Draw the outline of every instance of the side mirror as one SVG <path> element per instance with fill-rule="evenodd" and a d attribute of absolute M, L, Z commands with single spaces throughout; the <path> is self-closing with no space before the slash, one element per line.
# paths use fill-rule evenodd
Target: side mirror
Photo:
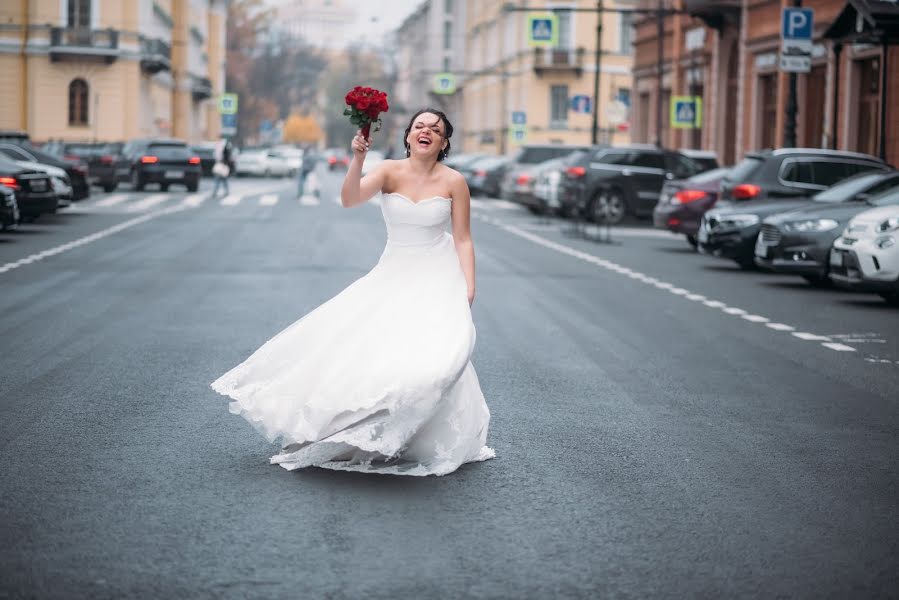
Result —
<path fill-rule="evenodd" d="M 674 180 L 675 178 L 674 174 L 670 172 L 666 172 L 665 177 L 666 180 Z"/>

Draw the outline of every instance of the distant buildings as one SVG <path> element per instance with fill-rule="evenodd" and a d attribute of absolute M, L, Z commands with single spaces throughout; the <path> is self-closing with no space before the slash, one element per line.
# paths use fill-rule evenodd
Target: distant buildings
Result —
<path fill-rule="evenodd" d="M 214 100 L 224 89 L 226 0 L 31 0 L 29 2 L 0 2 L 0 70 L 6 77 L 0 92 L 0 129 L 24 129 L 36 140 L 58 139 L 111 141 L 146 136 L 172 136 L 193 141 L 218 137 L 219 119 Z"/>
<path fill-rule="evenodd" d="M 306 43 L 316 47 L 330 49 L 342 48 L 350 41 L 347 36 L 357 22 L 357 11 L 352 0 L 270 0 L 275 12 L 275 22 L 278 28 L 291 37 L 300 38 Z"/>

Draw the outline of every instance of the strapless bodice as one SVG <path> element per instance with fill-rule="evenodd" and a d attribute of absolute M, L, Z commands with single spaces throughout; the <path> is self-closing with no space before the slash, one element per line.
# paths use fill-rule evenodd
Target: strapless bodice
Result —
<path fill-rule="evenodd" d="M 388 240 L 392 245 L 422 245 L 436 242 L 443 237 L 451 217 L 451 199 L 437 196 L 415 202 L 401 194 L 393 193 L 382 194 L 381 207 L 387 230 Z"/>

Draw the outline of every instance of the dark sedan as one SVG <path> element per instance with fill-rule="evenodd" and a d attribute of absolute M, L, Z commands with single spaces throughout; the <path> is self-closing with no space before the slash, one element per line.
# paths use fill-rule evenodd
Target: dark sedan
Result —
<path fill-rule="evenodd" d="M 69 178 L 74 200 L 80 200 L 90 196 L 90 186 L 88 180 L 88 165 L 80 159 L 70 159 L 60 158 L 34 147 L 28 141 L 0 140 L 0 152 L 5 158 L 16 161 L 23 161 L 39 163 L 63 169 Z"/>
<path fill-rule="evenodd" d="M 813 204 L 807 207 L 775 215 L 764 219 L 755 247 L 755 261 L 757 265 L 776 272 L 798 274 L 814 285 L 823 285 L 829 283 L 829 256 L 832 245 L 854 216 L 871 208 L 870 200 L 885 193 L 892 194 L 899 185 L 899 171 L 866 173 L 847 180 L 815 196 Z"/>
<path fill-rule="evenodd" d="M 102 188 L 106 193 L 114 191 L 118 183 L 115 172 L 115 163 L 123 145 L 122 143 L 94 143 L 72 142 L 51 142 L 41 147 L 45 151 L 66 160 L 82 161 L 87 164 L 89 183 Z"/>
<path fill-rule="evenodd" d="M 204 177 L 208 177 L 212 176 L 212 169 L 216 161 L 215 158 L 215 143 L 205 143 L 191 146 L 191 152 L 200 158 L 201 172 Z"/>
<path fill-rule="evenodd" d="M 488 156 L 475 161 L 469 168 L 471 174 L 465 174 L 472 194 L 496 198 L 500 197 L 500 187 L 505 173 L 512 161 L 512 157 L 504 156 Z"/>
<path fill-rule="evenodd" d="M 697 236 L 703 215 L 714 206 L 717 201 L 721 181 L 728 172 L 728 168 L 718 168 L 681 180 L 667 182 L 662 189 L 659 200 L 654 210 L 653 218 L 655 227 L 684 234 L 691 245 L 697 246 Z"/>
<path fill-rule="evenodd" d="M 120 159 L 117 164 L 117 175 L 120 181 L 129 181 L 133 190 L 140 191 L 149 183 L 159 183 L 161 191 L 167 191 L 170 185 L 175 184 L 185 185 L 189 192 L 197 191 L 201 173 L 200 158 L 190 152 L 188 147 L 183 141 L 164 139 L 145 139 L 131 141 L 123 147 Z"/>
<path fill-rule="evenodd" d="M 44 173 L 23 167 L 12 161 L 0 156 L 0 184 L 14 190 L 21 221 L 30 222 L 38 218 L 41 214 L 56 212 L 58 205 L 58 199 L 54 191 L 50 177 Z"/>
<path fill-rule="evenodd" d="M 0 229 L 5 230 L 15 228 L 18 224 L 20 217 L 18 206 L 14 189 L 5 185 L 0 184 Z"/>

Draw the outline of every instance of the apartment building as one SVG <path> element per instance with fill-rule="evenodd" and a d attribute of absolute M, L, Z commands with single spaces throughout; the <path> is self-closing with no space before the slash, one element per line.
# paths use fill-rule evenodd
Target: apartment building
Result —
<path fill-rule="evenodd" d="M 0 128 L 26 130 L 34 140 L 62 139 L 92 141 L 124 140 L 145 136 L 171 136 L 194 141 L 218 137 L 220 121 L 214 99 L 224 91 L 227 0 L 11 0 L 0 3 L 0 68 L 7 76 L 7 84 L 0 88 Z"/>
<path fill-rule="evenodd" d="M 681 12 L 659 20 L 652 13 L 636 20 L 634 80 L 634 139 L 643 142 L 659 142 L 668 147 L 700 147 L 716 151 L 723 163 L 732 164 L 748 151 L 784 145 L 790 77 L 778 69 L 782 8 L 794 5 L 791 0 L 646 0 L 639 5 L 647 9 L 668 8 Z M 899 71 L 899 4 L 888 0 L 803 0 L 802 7 L 814 9 L 814 35 L 810 73 L 797 75 L 797 111 L 795 129 L 797 146 L 845 149 L 883 156 L 889 163 L 899 163 Z M 704 117 L 700 131 L 671 129 L 668 105 L 671 95 L 698 95 L 704 100 Z M 659 64 L 659 38 L 662 42 L 662 60 Z"/>
<path fill-rule="evenodd" d="M 466 63 L 463 90 L 463 126 L 465 150 L 473 152 L 509 153 L 522 143 L 589 144 L 592 137 L 592 113 L 575 109 L 572 100 L 577 95 L 593 99 L 598 25 L 602 25 L 598 110 L 598 141 L 618 144 L 630 142 L 631 120 L 629 113 L 632 90 L 632 15 L 614 10 L 633 6 L 631 2 L 608 0 L 603 3 L 605 13 L 587 12 L 598 7 L 592 0 L 541 3 L 539 7 L 584 9 L 586 12 L 558 11 L 559 29 L 558 44 L 551 48 L 534 48 L 529 45 L 526 28 L 527 12 L 505 10 L 506 0 L 468 0 L 466 11 Z M 525 118 L 524 137 L 511 136 L 513 112 Z M 525 3 L 511 3 L 517 7 Z"/>

